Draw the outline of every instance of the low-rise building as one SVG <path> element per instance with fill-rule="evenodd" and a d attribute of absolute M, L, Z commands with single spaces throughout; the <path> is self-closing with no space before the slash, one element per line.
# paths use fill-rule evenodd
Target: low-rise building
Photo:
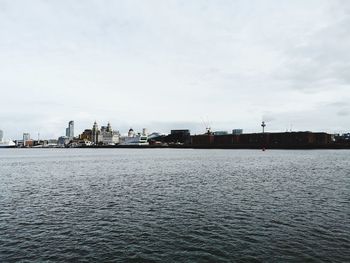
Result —
<path fill-rule="evenodd" d="M 70 140 L 67 136 L 60 136 L 57 141 L 57 145 L 60 147 L 64 147 L 69 144 Z"/>
<path fill-rule="evenodd" d="M 214 130 L 213 135 L 221 136 L 224 135 L 228 135 L 228 132 L 226 131 L 215 131 Z"/>
<path fill-rule="evenodd" d="M 82 134 L 79 135 L 79 139 L 81 140 L 88 141 L 92 142 L 92 129 L 85 129 Z"/>
<path fill-rule="evenodd" d="M 102 143 L 105 145 L 114 145 L 119 143 L 119 138 L 120 136 L 119 131 L 113 131 L 111 127 L 110 123 L 108 123 L 107 127 L 102 127 L 101 131 L 102 139 Z"/>
<path fill-rule="evenodd" d="M 232 132 L 233 135 L 238 135 L 243 134 L 243 129 L 233 129 Z"/>
<path fill-rule="evenodd" d="M 202 135 L 191 136 L 191 143 L 193 146 L 204 147 L 217 147 L 215 146 L 224 147 L 260 148 L 258 147 L 267 148 L 265 147 L 273 148 L 299 148 L 318 147 L 322 147 L 329 146 L 332 142 L 332 135 L 325 133 L 301 132 L 283 132 L 281 133 L 257 133 L 234 135 L 214 135 L 210 134 Z"/>

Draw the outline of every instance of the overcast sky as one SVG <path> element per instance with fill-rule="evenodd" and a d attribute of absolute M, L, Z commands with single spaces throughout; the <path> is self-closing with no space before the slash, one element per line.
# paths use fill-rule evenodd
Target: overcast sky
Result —
<path fill-rule="evenodd" d="M 75 120 L 77 134 L 86 128 L 90 128 L 95 120 L 101 125 L 110 121 L 113 128 L 125 133 L 130 126 L 139 131 L 144 125 L 151 131 L 169 132 L 173 128 L 190 128 L 193 133 L 205 132 L 203 121 L 209 122 L 213 130 L 230 130 L 241 127 L 247 132 L 260 131 L 260 124 L 263 119 L 267 122 L 266 131 L 305 130 L 335 132 L 350 131 L 350 1 L 294 0 L 286 1 L 182 0 L 127 0 L 121 1 L 55 0 L 0 0 L 0 126 L 7 138 L 18 139 L 23 132 L 30 132 L 35 139 L 40 131 L 41 137 L 52 138 L 63 135 L 69 120 Z"/>

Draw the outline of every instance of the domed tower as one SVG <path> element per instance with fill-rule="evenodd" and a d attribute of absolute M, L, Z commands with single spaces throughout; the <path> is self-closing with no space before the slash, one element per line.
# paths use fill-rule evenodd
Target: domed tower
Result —
<path fill-rule="evenodd" d="M 98 144 L 99 130 L 98 126 L 96 121 L 95 120 L 92 130 L 92 141 L 94 144 Z"/>
<path fill-rule="evenodd" d="M 133 129 L 131 128 L 130 128 L 128 133 L 128 137 L 134 137 L 135 134 Z"/>
<path fill-rule="evenodd" d="M 110 122 L 108 122 L 106 131 L 108 132 L 112 132 L 112 128 L 111 127 Z"/>

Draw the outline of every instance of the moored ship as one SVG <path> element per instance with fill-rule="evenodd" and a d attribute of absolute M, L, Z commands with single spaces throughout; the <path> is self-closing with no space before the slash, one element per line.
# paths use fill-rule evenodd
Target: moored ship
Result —
<path fill-rule="evenodd" d="M 149 145 L 148 140 L 146 129 L 143 129 L 142 135 L 141 133 L 135 134 L 136 133 L 132 130 L 134 129 L 130 129 L 127 137 L 122 137 L 121 136 L 119 145 L 139 145 L 137 146 L 145 145 Z"/>
<path fill-rule="evenodd" d="M 11 140 L 4 141 L 3 138 L 3 134 L 4 134 L 2 130 L 0 130 L 0 148 L 12 148 L 16 147 L 16 144 Z"/>
<path fill-rule="evenodd" d="M 7 140 L 9 141 L 0 141 L 0 148 L 12 148 L 16 147 L 16 144 L 11 140 Z"/>

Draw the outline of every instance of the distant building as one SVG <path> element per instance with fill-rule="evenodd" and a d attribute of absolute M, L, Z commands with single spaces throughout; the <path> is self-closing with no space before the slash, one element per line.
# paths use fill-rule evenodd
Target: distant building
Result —
<path fill-rule="evenodd" d="M 148 135 L 148 139 L 151 139 L 164 137 L 167 135 L 158 132 L 154 132 Z"/>
<path fill-rule="evenodd" d="M 190 135 L 190 130 L 186 129 L 180 129 L 176 130 L 171 130 L 171 135 L 179 135 L 186 136 Z"/>
<path fill-rule="evenodd" d="M 80 140 L 88 141 L 92 142 L 92 129 L 85 129 L 84 131 L 79 137 Z"/>
<path fill-rule="evenodd" d="M 119 138 L 120 136 L 118 131 L 113 131 L 111 126 L 109 122 L 106 126 L 102 126 L 100 130 L 95 120 L 93 127 L 91 131 L 91 140 L 93 144 L 97 145 L 101 144 L 106 145 L 114 145 L 119 143 Z"/>
<path fill-rule="evenodd" d="M 54 147 L 58 146 L 58 140 L 54 139 L 49 139 L 47 142 L 46 147 Z M 45 141 L 44 144 L 45 146 Z"/>
<path fill-rule="evenodd" d="M 131 127 L 128 132 L 128 137 L 134 137 L 135 135 L 135 133 L 133 129 Z"/>
<path fill-rule="evenodd" d="M 102 143 L 105 145 L 114 145 L 119 143 L 119 132 L 117 131 L 113 131 L 111 126 L 109 122 L 107 125 L 108 126 L 103 126 L 101 127 L 101 131 Z"/>
<path fill-rule="evenodd" d="M 0 142 L 3 142 L 3 132 L 4 131 L 0 130 Z"/>
<path fill-rule="evenodd" d="M 143 128 L 142 130 L 142 134 L 143 136 L 147 136 L 148 134 L 148 132 L 146 128 Z"/>
<path fill-rule="evenodd" d="M 346 143 L 350 143 L 350 133 L 346 133 L 342 134 L 338 134 L 334 135 L 334 140 L 337 142 Z"/>
<path fill-rule="evenodd" d="M 23 133 L 23 145 L 24 147 L 29 146 L 31 145 L 31 141 L 30 134 L 28 133 Z"/>
<path fill-rule="evenodd" d="M 218 135 L 218 136 L 222 135 L 226 135 L 229 133 L 226 131 L 215 131 L 214 130 L 213 135 Z"/>
<path fill-rule="evenodd" d="M 70 140 L 69 139 L 67 136 L 62 136 L 58 138 L 57 145 L 60 146 L 64 146 L 68 145 Z"/>
<path fill-rule="evenodd" d="M 74 121 L 70 121 L 67 128 L 66 129 L 66 138 L 67 136 L 70 140 L 74 139 Z"/>
<path fill-rule="evenodd" d="M 243 129 L 233 129 L 232 132 L 233 135 L 238 135 L 243 134 Z"/>
<path fill-rule="evenodd" d="M 93 144 L 97 145 L 101 140 L 101 137 L 99 128 L 97 122 L 95 121 L 93 125 L 92 131 L 92 135 L 91 136 Z"/>
<path fill-rule="evenodd" d="M 234 135 L 236 134 L 218 136 L 212 135 L 201 135 L 191 136 L 191 142 L 194 147 L 204 147 L 247 148 L 262 148 L 289 149 L 297 149 L 319 147 L 319 148 L 329 146 L 332 142 L 332 135 L 325 133 L 301 132 L 280 132 L 276 133 L 257 133 Z"/>
<path fill-rule="evenodd" d="M 162 139 L 163 142 L 170 144 L 187 144 L 191 142 L 190 130 L 186 129 L 179 129 L 177 130 L 171 130 L 171 133 L 167 136 Z"/>

